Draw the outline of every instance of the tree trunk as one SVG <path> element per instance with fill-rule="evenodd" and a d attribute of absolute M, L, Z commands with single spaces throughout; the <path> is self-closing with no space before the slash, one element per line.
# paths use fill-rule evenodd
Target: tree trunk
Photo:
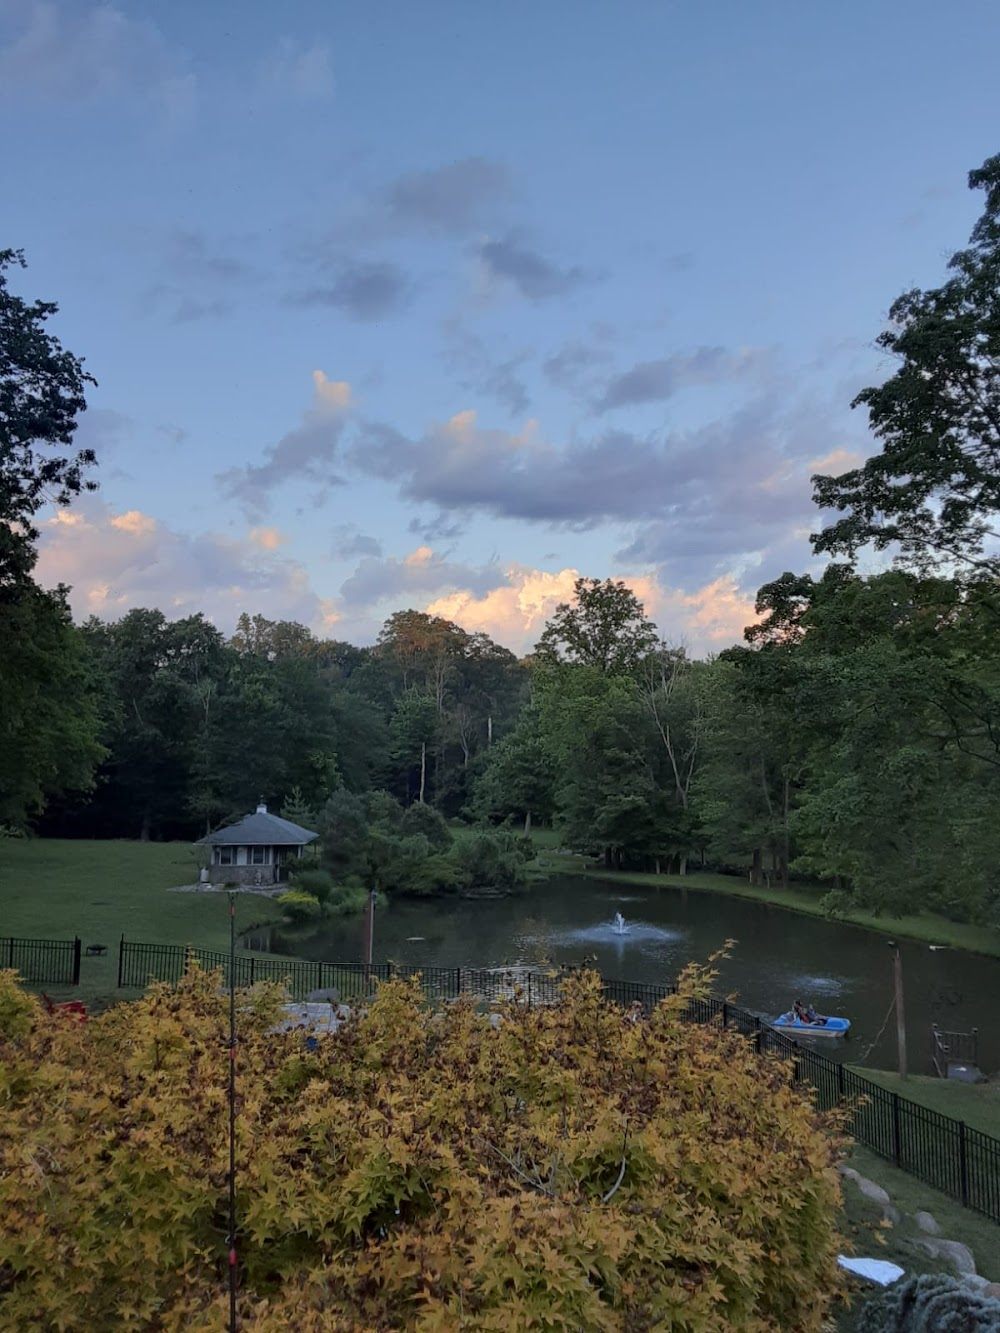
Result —
<path fill-rule="evenodd" d="M 661 875 L 661 864 L 659 856 L 657 856 L 654 863 L 655 865 L 655 872 L 657 875 Z"/>
<path fill-rule="evenodd" d="M 143 811 L 140 833 L 140 841 L 147 842 L 150 840 L 151 830 L 151 817 L 148 808 Z"/>
<path fill-rule="evenodd" d="M 790 783 L 786 775 L 784 786 L 784 811 L 782 848 L 780 870 L 780 881 L 783 888 L 787 889 L 789 885 L 790 839 L 789 819 L 790 811 Z"/>
<path fill-rule="evenodd" d="M 605 846 L 604 851 L 604 864 L 607 869 L 611 869 L 613 865 L 612 850 L 610 846 Z"/>
<path fill-rule="evenodd" d="M 487 741 L 488 747 L 492 745 L 493 739 L 493 720 L 492 715 L 488 715 L 487 720 Z"/>
<path fill-rule="evenodd" d="M 426 781 L 426 743 L 422 742 L 421 749 L 420 784 L 419 789 L 418 802 L 424 804 Z"/>
<path fill-rule="evenodd" d="M 531 833 L 532 821 L 531 811 L 529 810 L 525 812 L 524 827 L 524 836 L 527 836 Z"/>
<path fill-rule="evenodd" d="M 680 877 L 686 876 L 688 860 L 686 853 L 680 855 L 679 858 L 678 873 Z"/>
<path fill-rule="evenodd" d="M 763 883 L 762 862 L 762 850 L 758 847 L 753 850 L 750 874 L 750 883 L 754 886 L 759 886 Z"/>

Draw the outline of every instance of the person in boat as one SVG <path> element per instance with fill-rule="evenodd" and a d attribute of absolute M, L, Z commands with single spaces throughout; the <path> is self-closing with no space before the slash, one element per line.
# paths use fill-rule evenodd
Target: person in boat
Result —
<path fill-rule="evenodd" d="M 812 1005 L 803 1005 L 802 1001 L 797 999 L 794 1004 L 793 1008 L 796 1019 L 803 1024 L 821 1026 L 826 1024 L 826 1018 L 819 1015 Z"/>

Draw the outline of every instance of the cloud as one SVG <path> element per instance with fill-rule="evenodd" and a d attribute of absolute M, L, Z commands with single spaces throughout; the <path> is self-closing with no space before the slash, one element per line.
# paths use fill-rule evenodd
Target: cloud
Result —
<path fill-rule="evenodd" d="M 180 324 L 228 316 L 236 307 L 236 299 L 248 287 L 258 283 L 261 276 L 257 269 L 237 253 L 238 248 L 246 244 L 247 237 L 233 238 L 213 243 L 202 231 L 175 229 L 153 242 L 160 255 L 157 269 L 162 278 L 146 289 L 139 300 L 142 310 L 165 310 L 171 322 Z"/>
<path fill-rule="evenodd" d="M 336 559 L 346 560 L 363 556 L 381 556 L 383 551 L 382 543 L 373 536 L 360 533 L 352 523 L 335 526 L 332 534 L 331 555 Z"/>
<path fill-rule="evenodd" d="M 565 295 L 589 280 L 588 275 L 578 266 L 563 268 L 547 259 L 537 251 L 509 236 L 502 240 L 484 242 L 478 249 L 478 257 L 485 273 L 491 282 L 513 286 L 526 299 L 538 301 Z"/>
<path fill-rule="evenodd" d="M 278 549 L 288 540 L 276 527 L 254 527 L 248 532 L 248 540 L 254 545 L 265 551 L 273 551 Z"/>
<path fill-rule="evenodd" d="M 543 374 L 554 385 L 573 393 L 582 393 L 588 386 L 594 370 L 612 358 L 609 349 L 577 340 L 567 340 L 558 351 L 547 358 L 542 365 Z"/>
<path fill-rule="evenodd" d="M 519 372 L 532 356 L 529 350 L 522 350 L 502 359 L 497 359 L 484 340 L 467 328 L 460 319 L 452 319 L 445 322 L 446 365 L 456 376 L 461 387 L 465 390 L 495 401 L 505 408 L 512 417 L 522 417 L 528 410 L 530 403 L 527 387 Z"/>
<path fill-rule="evenodd" d="M 346 382 L 329 380 L 322 370 L 314 370 L 314 402 L 303 416 L 302 424 L 264 451 L 264 462 L 229 469 L 217 475 L 216 479 L 223 494 L 241 503 L 250 518 L 256 518 L 267 511 L 271 493 L 287 483 L 308 480 L 323 488 L 341 483 L 331 470 L 351 405 L 350 385 Z"/>
<path fill-rule="evenodd" d="M 170 123 L 186 118 L 193 110 L 195 84 L 184 53 L 166 41 L 159 29 L 148 20 L 132 18 L 111 4 L 100 4 L 75 10 L 39 0 L 7 7 L 13 18 L 4 46 L 0 46 L 0 95 L 65 104 L 86 104 L 121 98 L 150 105 Z"/>
<path fill-rule="evenodd" d="M 329 47 L 316 43 L 306 46 L 286 37 L 281 40 L 271 58 L 265 62 L 262 73 L 265 85 L 279 93 L 306 101 L 321 101 L 330 97 L 334 90 Z"/>
<path fill-rule="evenodd" d="M 740 379 L 760 373 L 770 362 L 769 354 L 759 349 L 750 348 L 731 351 L 722 347 L 701 347 L 692 353 L 679 353 L 664 358 L 637 363 L 632 369 L 611 379 L 595 407 L 601 413 L 616 408 L 666 400 L 684 388 Z"/>
<path fill-rule="evenodd" d="M 324 306 L 339 309 L 349 318 L 361 322 L 384 319 L 404 308 L 410 298 L 412 285 L 410 279 L 400 266 L 390 261 L 368 261 L 356 259 L 341 262 L 332 280 L 292 294 L 288 299 L 290 304 L 301 306 Z"/>
<path fill-rule="evenodd" d="M 37 577 L 45 587 L 65 583 L 72 587 L 70 603 L 78 620 L 93 614 L 113 621 L 135 607 L 154 607 L 175 618 L 204 612 L 225 631 L 230 631 L 242 610 L 301 621 L 322 633 L 336 619 L 332 606 L 315 593 L 303 568 L 297 562 L 276 556 L 273 550 L 257 542 L 232 540 L 215 533 L 180 532 L 137 510 L 116 514 L 107 506 L 86 500 L 71 510 L 61 510 L 41 526 Z"/>
<path fill-rule="evenodd" d="M 546 623 L 560 603 L 572 601 L 578 569 L 568 567 L 553 573 L 513 563 L 504 572 L 503 579 L 482 593 L 466 587 L 437 598 L 425 606 L 427 612 L 453 621 L 470 632 L 482 631 L 520 654 L 531 651 Z M 691 591 L 662 585 L 654 575 L 616 575 L 638 596 L 666 639 L 687 645 L 694 654 L 717 651 L 740 640 L 744 626 L 754 619 L 753 598 L 742 592 L 732 577 L 723 577 Z"/>
<path fill-rule="evenodd" d="M 404 229 L 415 228 L 452 235 L 465 234 L 481 220 L 491 207 L 510 191 L 510 172 L 501 162 L 474 155 L 443 166 L 405 174 L 390 183 L 375 203 L 375 209 L 382 208 L 388 223 Z"/>
<path fill-rule="evenodd" d="M 469 588 L 474 592 L 484 592 L 499 578 L 499 568 L 494 565 L 478 567 L 453 562 L 434 552 L 430 546 L 422 545 L 403 558 L 391 557 L 380 559 L 373 556 L 362 559 L 354 572 L 341 587 L 341 597 L 348 608 L 367 606 L 393 598 L 412 598 L 445 589 Z"/>

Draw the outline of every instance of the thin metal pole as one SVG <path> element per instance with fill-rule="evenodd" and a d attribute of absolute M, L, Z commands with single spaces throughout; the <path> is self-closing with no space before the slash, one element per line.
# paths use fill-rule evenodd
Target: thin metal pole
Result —
<path fill-rule="evenodd" d="M 230 912 L 230 974 L 229 981 L 230 1019 L 229 1048 L 230 1052 L 229 1075 L 229 1246 L 228 1254 L 229 1274 L 229 1333 L 237 1333 L 237 1284 L 236 1211 L 235 1141 L 236 1119 L 236 1022 L 235 989 L 236 956 L 235 939 L 235 894 L 232 890 L 229 894 Z"/>
<path fill-rule="evenodd" d="M 905 1080 L 907 1076 L 907 1056 L 903 982 L 901 953 L 899 945 L 894 941 L 890 941 L 890 946 L 893 950 L 895 1003 L 897 1027 L 898 1065 L 901 1080 Z"/>
<path fill-rule="evenodd" d="M 370 888 L 366 907 L 365 930 L 365 961 L 370 972 L 373 961 L 374 926 L 374 910 L 376 889 Z"/>

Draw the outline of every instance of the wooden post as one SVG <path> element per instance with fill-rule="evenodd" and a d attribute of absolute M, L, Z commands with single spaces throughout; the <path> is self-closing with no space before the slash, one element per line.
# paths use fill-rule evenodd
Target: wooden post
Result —
<path fill-rule="evenodd" d="M 375 888 L 370 888 L 366 908 L 364 946 L 365 962 L 370 972 L 372 966 L 373 958 Z"/>
<path fill-rule="evenodd" d="M 900 946 L 894 941 L 889 941 L 889 946 L 893 950 L 895 1000 L 899 1074 L 902 1081 L 907 1079 L 907 1061 L 904 994 Z"/>

